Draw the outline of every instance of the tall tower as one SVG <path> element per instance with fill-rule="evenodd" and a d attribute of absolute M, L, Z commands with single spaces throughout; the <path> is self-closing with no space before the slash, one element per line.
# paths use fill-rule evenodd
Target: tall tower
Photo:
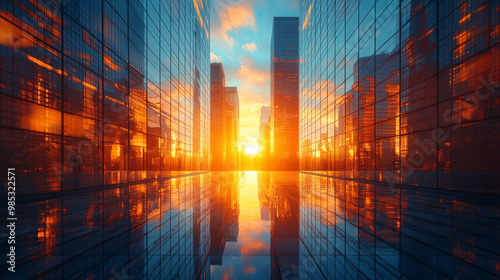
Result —
<path fill-rule="evenodd" d="M 261 159 L 261 167 L 263 170 L 267 170 L 267 164 L 269 160 L 270 152 L 270 141 L 269 137 L 270 131 L 270 107 L 266 106 L 262 106 L 261 109 L 260 119 L 259 132 L 259 152 Z"/>
<path fill-rule="evenodd" d="M 227 155 L 227 159 L 226 170 L 237 170 L 239 166 L 239 140 L 238 142 L 239 134 L 239 99 L 237 89 L 237 87 L 226 87 L 226 115 Z"/>
<path fill-rule="evenodd" d="M 225 164 L 226 158 L 226 103 L 225 75 L 223 67 L 221 63 L 211 63 L 211 80 L 210 78 L 211 86 L 210 90 L 211 92 L 211 101 L 210 138 L 212 158 L 212 170 L 223 170 Z"/>
<path fill-rule="evenodd" d="M 298 108 L 298 94 L 299 90 L 298 77 L 299 51 L 299 22 L 298 17 L 275 17 L 273 23 L 273 30 L 271 42 L 271 115 L 270 123 L 271 151 L 275 168 L 283 170 L 298 170 Z"/>

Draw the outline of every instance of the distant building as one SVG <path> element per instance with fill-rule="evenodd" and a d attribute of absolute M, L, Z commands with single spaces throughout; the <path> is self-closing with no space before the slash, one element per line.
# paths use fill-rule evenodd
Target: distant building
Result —
<path fill-rule="evenodd" d="M 259 154 L 261 161 L 261 169 L 267 169 L 265 163 L 269 161 L 270 155 L 270 118 L 271 112 L 270 107 L 266 106 L 262 106 L 261 109 L 260 121 L 259 130 Z"/>
<path fill-rule="evenodd" d="M 225 164 L 227 151 L 226 140 L 226 105 L 227 103 L 226 98 L 225 75 L 222 63 L 211 63 L 211 76 L 210 80 L 211 88 L 210 87 L 211 99 L 210 138 L 212 158 L 212 170 L 223 170 Z"/>
<path fill-rule="evenodd" d="M 240 164 L 239 145 L 239 99 L 237 89 L 237 87 L 226 87 L 226 150 L 226 161 L 225 170 L 237 170 Z"/>
<path fill-rule="evenodd" d="M 299 113 L 298 98 L 299 89 L 298 78 L 299 54 L 299 21 L 298 17 L 274 17 L 273 30 L 271 42 L 271 110 L 270 131 L 271 141 L 270 146 L 275 168 L 289 170 L 298 170 L 298 151 L 299 147 L 298 142 Z"/>

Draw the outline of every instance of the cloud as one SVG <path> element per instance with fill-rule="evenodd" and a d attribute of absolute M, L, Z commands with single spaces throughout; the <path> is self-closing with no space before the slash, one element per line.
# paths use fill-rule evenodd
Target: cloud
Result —
<path fill-rule="evenodd" d="M 229 44 L 231 49 L 233 48 L 236 43 L 235 41 L 232 37 L 228 37 L 226 40 L 228 44 Z"/>
<path fill-rule="evenodd" d="M 238 87 L 239 98 L 240 108 L 240 142 L 244 143 L 246 138 L 255 138 L 259 137 L 260 112 L 262 106 L 269 106 L 270 101 L 267 88 L 267 86 L 260 87 L 256 87 L 252 85 L 247 85 L 243 84 Z"/>
<path fill-rule="evenodd" d="M 275 1 L 263 0 L 211 0 L 210 5 L 210 32 L 211 38 L 210 42 L 211 52 L 224 59 L 223 65 L 226 75 L 226 86 L 237 86 L 240 100 L 240 140 L 243 144 L 246 138 L 259 138 L 260 111 L 262 105 L 270 106 L 270 53 L 272 24 L 274 16 L 290 16 L 298 14 L 298 0 L 279 0 Z M 255 44 L 256 49 L 250 44 Z"/>
<path fill-rule="evenodd" d="M 312 8 L 314 4 L 314 0 L 309 6 L 308 11 L 305 17 L 302 25 L 302 29 L 305 29 L 310 25 L 309 20 L 311 13 Z"/>
<path fill-rule="evenodd" d="M 210 53 L 210 61 L 212 62 L 216 61 L 214 62 L 222 62 L 222 59 L 213 53 Z"/>
<path fill-rule="evenodd" d="M 241 236 L 238 241 L 239 241 L 240 245 L 239 249 L 240 251 L 242 256 L 254 255 L 258 255 L 264 253 L 262 252 L 268 251 L 270 247 L 269 246 L 264 239 Z"/>
<path fill-rule="evenodd" d="M 248 51 L 252 52 L 258 49 L 257 48 L 257 47 L 255 43 L 248 43 L 246 44 L 245 44 L 241 47 L 245 50 L 249 50 Z"/>
<path fill-rule="evenodd" d="M 232 30 L 242 27 L 250 27 L 255 30 L 256 26 L 255 16 L 252 7 L 247 3 L 241 3 L 240 5 L 234 6 L 228 6 L 224 9 L 219 11 L 219 16 L 221 24 L 221 28 L 220 30 L 224 39 L 228 41 L 230 38 L 227 33 Z"/>
<path fill-rule="evenodd" d="M 244 83 L 249 84 L 257 84 L 266 82 L 269 78 L 269 73 L 264 72 L 256 68 L 253 68 L 246 65 L 241 65 L 237 75 L 241 79 L 243 79 Z"/>
<path fill-rule="evenodd" d="M 259 134 L 260 112 L 262 104 L 268 106 L 270 102 L 269 95 L 270 83 L 270 76 L 269 69 L 264 66 L 257 66 L 256 61 L 246 56 L 243 56 L 241 63 L 238 68 L 235 69 L 233 78 L 238 85 L 238 89 L 240 106 L 240 140 L 243 144 L 246 138 L 256 138 Z"/>
<path fill-rule="evenodd" d="M 245 274 L 249 274 L 254 273 L 256 272 L 256 268 L 252 266 L 247 266 L 249 267 L 245 267 L 243 270 L 244 275 Z"/>
<path fill-rule="evenodd" d="M 260 84 L 265 83 L 270 79 L 270 75 L 269 71 L 256 67 L 254 62 L 250 59 L 244 57 L 243 62 L 240 67 L 236 75 L 237 78 L 242 81 L 243 84 L 252 85 Z"/>

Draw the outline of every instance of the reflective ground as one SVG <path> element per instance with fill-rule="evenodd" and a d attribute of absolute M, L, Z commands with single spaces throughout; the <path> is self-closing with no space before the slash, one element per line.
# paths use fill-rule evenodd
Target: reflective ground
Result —
<path fill-rule="evenodd" d="M 16 278 L 67 279 L 438 279 L 496 279 L 500 277 L 500 212 L 498 200 L 468 195 L 455 196 L 418 189 L 398 189 L 295 172 L 223 172 L 189 176 L 140 184 L 122 185 L 105 189 L 67 194 L 62 197 L 31 197 L 18 200 L 17 251 Z M 6 278 L 7 265 L 2 264 L 0 279 Z M 1 242 L 2 252 L 6 250 L 7 242 Z"/>

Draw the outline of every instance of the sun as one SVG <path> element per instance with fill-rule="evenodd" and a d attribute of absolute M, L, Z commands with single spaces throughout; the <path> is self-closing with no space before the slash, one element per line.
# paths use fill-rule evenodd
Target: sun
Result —
<path fill-rule="evenodd" d="M 248 155 L 257 155 L 258 149 L 256 145 L 249 145 L 245 147 L 245 154 Z"/>

